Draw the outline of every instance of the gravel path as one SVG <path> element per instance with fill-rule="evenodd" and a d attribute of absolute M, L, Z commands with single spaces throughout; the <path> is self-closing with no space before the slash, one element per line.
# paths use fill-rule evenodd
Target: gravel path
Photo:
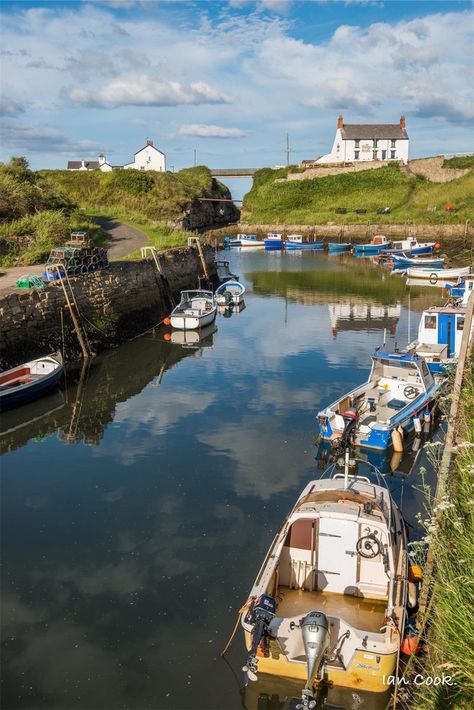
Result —
<path fill-rule="evenodd" d="M 102 217 L 95 217 L 91 219 L 101 226 L 110 236 L 108 244 L 108 249 L 109 259 L 113 260 L 120 259 L 138 250 L 143 246 L 148 245 L 148 237 L 142 232 L 130 226 L 108 218 Z M 44 269 L 44 264 L 36 264 L 38 265 L 14 267 L 6 269 L 0 268 L 0 294 L 13 290 L 16 282 L 22 275 L 40 275 Z"/>

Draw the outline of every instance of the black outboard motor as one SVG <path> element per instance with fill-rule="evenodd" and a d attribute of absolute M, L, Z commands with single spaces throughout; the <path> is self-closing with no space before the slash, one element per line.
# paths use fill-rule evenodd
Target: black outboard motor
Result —
<path fill-rule="evenodd" d="M 344 430 L 342 436 L 342 443 L 344 447 L 349 446 L 357 425 L 358 418 L 358 414 L 356 409 L 351 407 L 347 409 L 343 416 L 345 424 Z"/>
<path fill-rule="evenodd" d="M 252 645 L 247 657 L 247 662 L 243 669 L 250 680 L 257 680 L 257 660 L 256 655 L 259 644 L 262 648 L 264 655 L 268 655 L 269 651 L 269 641 L 270 639 L 269 626 L 275 615 L 276 607 L 276 601 L 273 597 L 263 594 L 256 598 L 254 603 L 248 611 L 245 621 L 253 625 L 252 633 Z"/>

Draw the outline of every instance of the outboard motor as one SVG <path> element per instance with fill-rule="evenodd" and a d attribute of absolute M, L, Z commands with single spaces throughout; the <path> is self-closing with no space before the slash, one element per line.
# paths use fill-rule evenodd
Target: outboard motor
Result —
<path fill-rule="evenodd" d="M 303 707 L 309 707 L 309 702 L 313 697 L 313 689 L 314 681 L 321 667 L 324 655 L 329 645 L 329 626 L 327 617 L 323 612 L 313 611 L 308 613 L 302 622 L 301 627 L 307 662 L 307 681 L 302 693 L 302 697 Z"/>
<path fill-rule="evenodd" d="M 273 597 L 263 594 L 256 598 L 254 603 L 247 614 L 245 621 L 253 625 L 252 632 L 252 645 L 247 657 L 247 663 L 242 669 L 247 675 L 248 679 L 253 681 L 257 680 L 257 666 L 258 662 L 256 656 L 259 645 L 261 645 L 264 655 L 269 655 L 269 642 L 270 638 L 269 625 L 275 615 L 276 607 L 276 601 Z"/>
<path fill-rule="evenodd" d="M 342 414 L 345 425 L 344 430 L 342 436 L 342 441 L 343 445 L 347 447 L 350 443 L 354 430 L 357 424 L 358 416 L 356 409 L 351 407 L 347 409 L 343 416 Z"/>

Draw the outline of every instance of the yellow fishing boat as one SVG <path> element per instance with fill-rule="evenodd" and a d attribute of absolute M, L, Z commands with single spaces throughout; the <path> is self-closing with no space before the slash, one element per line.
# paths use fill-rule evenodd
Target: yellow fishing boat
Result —
<path fill-rule="evenodd" d="M 390 676 L 396 672 L 397 657 L 405 624 L 408 564 L 406 530 L 402 516 L 380 475 L 375 485 L 369 478 L 349 475 L 349 455 L 347 451 L 344 474 L 332 466 L 323 478 L 311 482 L 306 486 L 273 542 L 251 590 L 248 602 L 241 618 L 248 654 L 244 670 L 250 680 L 256 680 L 259 672 L 301 681 L 304 685 L 302 696 L 304 707 L 310 703 L 318 686 L 327 684 L 375 692 L 387 691 Z"/>

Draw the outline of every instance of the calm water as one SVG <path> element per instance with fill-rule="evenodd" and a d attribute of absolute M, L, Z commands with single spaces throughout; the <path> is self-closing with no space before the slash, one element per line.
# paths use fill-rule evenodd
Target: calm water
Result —
<path fill-rule="evenodd" d="M 369 354 L 382 343 L 385 329 L 388 345 L 405 344 L 410 330 L 414 337 L 420 311 L 440 295 L 433 289 L 406 290 L 404 282 L 353 258 L 256 252 L 230 255 L 231 265 L 248 287 L 245 310 L 228 318 L 218 315 L 217 328 L 197 349 L 163 341 L 164 330 L 98 357 L 87 370 L 68 375 L 68 389 L 2 418 L 2 494 L 3 707 L 8 708 L 255 708 L 283 708 L 285 697 L 300 694 L 289 682 L 263 679 L 240 694 L 240 668 L 244 660 L 243 637 L 238 633 L 227 663 L 219 657 L 272 538 L 305 483 L 319 473 L 322 463 L 316 460 L 314 412 L 368 376 Z M 389 482 L 416 536 L 415 514 L 421 507 L 419 460 L 412 452 Z M 385 702 L 350 692 L 335 691 L 320 707 L 381 708 Z"/>

